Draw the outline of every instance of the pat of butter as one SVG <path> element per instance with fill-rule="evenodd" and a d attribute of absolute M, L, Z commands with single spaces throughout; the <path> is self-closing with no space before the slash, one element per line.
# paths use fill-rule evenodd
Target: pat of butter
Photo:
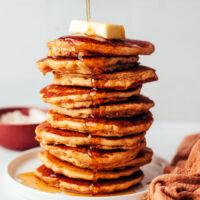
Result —
<path fill-rule="evenodd" d="M 125 39 L 125 31 L 124 26 L 120 25 L 104 23 L 94 22 L 90 21 L 72 20 L 70 25 L 69 32 L 73 34 L 86 34 L 90 36 L 99 36 L 108 39 Z"/>

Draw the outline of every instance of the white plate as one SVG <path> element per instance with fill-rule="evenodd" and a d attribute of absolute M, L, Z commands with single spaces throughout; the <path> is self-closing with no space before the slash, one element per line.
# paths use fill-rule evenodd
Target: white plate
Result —
<path fill-rule="evenodd" d="M 17 175 L 21 173 L 33 171 L 41 164 L 37 156 L 41 148 L 36 148 L 31 150 L 26 151 L 16 158 L 10 162 L 7 168 L 7 177 L 8 183 L 12 189 L 12 191 L 16 191 L 18 195 L 28 200 L 95 200 L 109 200 L 124 200 L 136 200 L 141 199 L 146 192 L 147 188 L 147 184 L 155 177 L 163 173 L 163 168 L 166 164 L 166 161 L 158 157 L 154 156 L 153 161 L 148 165 L 142 168 L 145 175 L 144 181 L 143 179 L 141 186 L 135 188 L 133 193 L 114 195 L 104 196 L 91 196 L 85 197 L 68 195 L 61 193 L 50 193 L 44 192 L 25 186 L 21 184 L 17 178 Z"/>

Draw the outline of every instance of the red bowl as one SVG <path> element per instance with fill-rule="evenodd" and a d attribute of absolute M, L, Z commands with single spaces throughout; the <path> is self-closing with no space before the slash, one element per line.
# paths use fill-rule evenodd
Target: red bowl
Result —
<path fill-rule="evenodd" d="M 9 149 L 16 150 L 26 150 L 35 147 L 39 145 L 37 141 L 35 139 L 35 129 L 38 124 L 1 124 L 0 122 L 0 145 Z M 0 109 L 0 116 L 5 113 L 10 112 L 12 112 L 18 110 L 24 114 L 27 115 L 30 108 L 26 107 L 14 107 L 10 108 L 4 108 Z"/>

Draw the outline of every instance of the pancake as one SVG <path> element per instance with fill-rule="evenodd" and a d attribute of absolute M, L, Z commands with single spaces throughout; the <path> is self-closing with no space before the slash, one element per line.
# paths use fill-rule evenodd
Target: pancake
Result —
<path fill-rule="evenodd" d="M 71 191 L 84 194 L 93 194 L 93 195 L 97 194 L 101 194 L 112 193 L 128 189 L 132 186 L 139 184 L 142 180 L 144 176 L 142 172 L 143 171 L 140 171 L 136 172 L 129 176 L 113 180 L 99 180 L 98 182 L 82 180 L 83 179 L 75 179 L 55 173 L 51 170 L 42 165 L 36 169 L 35 174 L 38 178 L 50 185 L 61 189 L 62 190 L 67 191 Z"/>
<path fill-rule="evenodd" d="M 95 181 L 101 179 L 116 179 L 125 176 L 129 176 L 135 172 L 139 171 L 139 167 L 128 167 L 123 169 L 117 170 L 111 170 L 109 171 L 105 170 L 99 171 L 95 171 L 88 169 L 80 168 L 73 165 L 68 162 L 63 161 L 50 154 L 46 151 L 47 152 L 41 152 L 39 158 L 40 156 L 40 159 L 45 166 L 55 172 L 71 178 L 88 180 L 92 180 Z"/>
<path fill-rule="evenodd" d="M 55 105 L 51 106 L 53 111 L 62 114 L 72 117 L 77 118 L 86 118 L 90 117 L 95 118 L 99 118 L 101 117 L 110 118 L 129 117 L 143 113 L 148 111 L 154 106 L 154 102 L 148 98 L 140 95 L 141 96 L 136 96 L 131 98 L 126 101 L 124 101 L 116 103 L 111 103 L 97 106 L 88 108 L 70 109 L 65 108 Z"/>
<path fill-rule="evenodd" d="M 151 149 L 146 147 L 147 148 L 145 148 L 139 152 L 139 153 L 136 157 L 131 160 L 125 162 L 121 162 L 118 166 L 115 167 L 115 170 L 123 170 L 123 169 L 128 167 L 132 167 L 137 168 L 135 167 L 140 167 L 147 164 L 151 162 L 153 154 L 152 150 Z M 101 172 L 103 169 L 103 171 L 107 170 L 112 171 L 113 169 L 113 165 L 106 165 L 102 166 Z M 96 167 L 94 170 L 96 171 Z M 57 159 L 61 160 L 60 158 Z M 99 168 L 98 172 L 100 170 Z M 84 169 L 86 169 L 85 167 Z M 56 158 L 56 155 L 55 156 Z"/>
<path fill-rule="evenodd" d="M 38 61 L 37 64 L 40 71 L 44 74 L 54 71 L 58 73 L 80 74 L 91 74 L 89 75 L 99 74 L 107 72 L 118 71 L 123 69 L 127 69 L 135 66 L 138 60 L 138 56 L 130 56 L 128 57 L 94 57 L 90 58 L 88 57 L 80 59 L 76 58 L 56 58 L 48 57 Z"/>
<path fill-rule="evenodd" d="M 86 134 L 65 130 L 56 129 L 52 127 L 51 126 L 48 122 L 45 122 L 37 126 L 35 133 L 36 131 L 36 137 L 37 141 L 43 144 L 63 144 L 67 146 L 73 146 L 71 147 L 82 146 L 91 146 L 92 148 L 107 149 L 131 149 L 135 147 L 136 145 L 144 140 L 145 133 L 140 133 L 136 135 L 132 135 L 123 137 L 103 137 L 93 136 Z"/>
<path fill-rule="evenodd" d="M 96 135 L 106 137 L 111 137 L 115 136 L 118 137 L 145 132 L 149 129 L 153 121 L 152 115 L 150 112 L 140 115 L 129 118 L 108 119 L 100 118 L 99 119 L 89 118 L 84 119 L 67 117 L 67 116 L 55 113 L 52 110 L 48 112 L 48 121 L 51 125 L 52 127 L 62 129 L 76 131 L 85 133 L 89 133 L 92 135 Z"/>
<path fill-rule="evenodd" d="M 120 71 L 119 72 L 107 73 L 96 75 L 71 74 L 58 73 L 54 73 L 54 78 L 53 83 L 58 85 L 69 86 L 78 86 L 95 88 L 102 89 L 122 90 L 126 90 L 132 88 L 134 88 L 145 83 L 155 81 L 158 79 L 154 69 L 148 67 L 142 66 L 138 66 L 131 69 Z"/>
<path fill-rule="evenodd" d="M 142 54 L 143 55 L 148 55 L 154 52 L 154 45 L 149 42 L 144 41 L 127 39 L 123 40 L 110 40 L 98 37 L 90 37 L 74 35 L 70 35 L 70 36 L 61 37 L 55 40 L 48 43 L 49 53 L 48 51 L 48 56 L 55 57 L 59 56 L 64 57 L 90 57 L 102 55 L 105 56 L 133 56 Z"/>
<path fill-rule="evenodd" d="M 116 168 L 124 163 L 128 162 L 136 158 L 140 151 L 142 151 L 146 146 L 146 141 L 143 141 L 137 144 L 136 144 L 134 149 L 124 150 L 117 149 L 113 150 L 109 150 L 95 149 L 88 147 L 71 147 L 63 145 L 49 145 L 41 144 L 41 146 L 44 150 L 49 152 L 49 153 L 62 160 L 71 163 L 76 166 L 83 168 L 86 168 L 100 170 L 105 169 L 105 166 L 109 165 L 109 168 L 112 169 Z"/>
<path fill-rule="evenodd" d="M 42 98 L 44 102 L 60 106 L 61 107 L 70 109 L 73 108 L 85 108 L 111 102 L 118 102 L 139 94 L 142 86 L 138 86 L 137 88 L 125 91 L 116 91 L 98 90 L 80 87 L 71 87 L 55 85 L 50 85 L 40 90 L 41 98 Z"/>

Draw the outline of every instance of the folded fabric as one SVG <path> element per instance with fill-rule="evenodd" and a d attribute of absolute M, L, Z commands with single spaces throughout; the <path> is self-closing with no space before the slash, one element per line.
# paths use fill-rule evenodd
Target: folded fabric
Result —
<path fill-rule="evenodd" d="M 171 173 L 174 169 L 174 168 L 178 167 L 182 168 L 187 160 L 192 149 L 192 148 L 196 142 L 200 139 L 200 134 L 194 134 L 192 135 L 186 136 L 181 143 L 178 148 L 176 153 L 169 166 L 166 166 L 166 168 L 164 170 L 165 173 Z"/>
<path fill-rule="evenodd" d="M 152 181 L 149 187 L 149 191 L 147 197 L 148 200 L 200 200 L 200 134 L 196 134 L 185 138 L 179 147 L 177 153 L 172 161 L 171 165 L 167 167 L 165 171 L 169 171 L 171 173 L 159 176 Z"/>

